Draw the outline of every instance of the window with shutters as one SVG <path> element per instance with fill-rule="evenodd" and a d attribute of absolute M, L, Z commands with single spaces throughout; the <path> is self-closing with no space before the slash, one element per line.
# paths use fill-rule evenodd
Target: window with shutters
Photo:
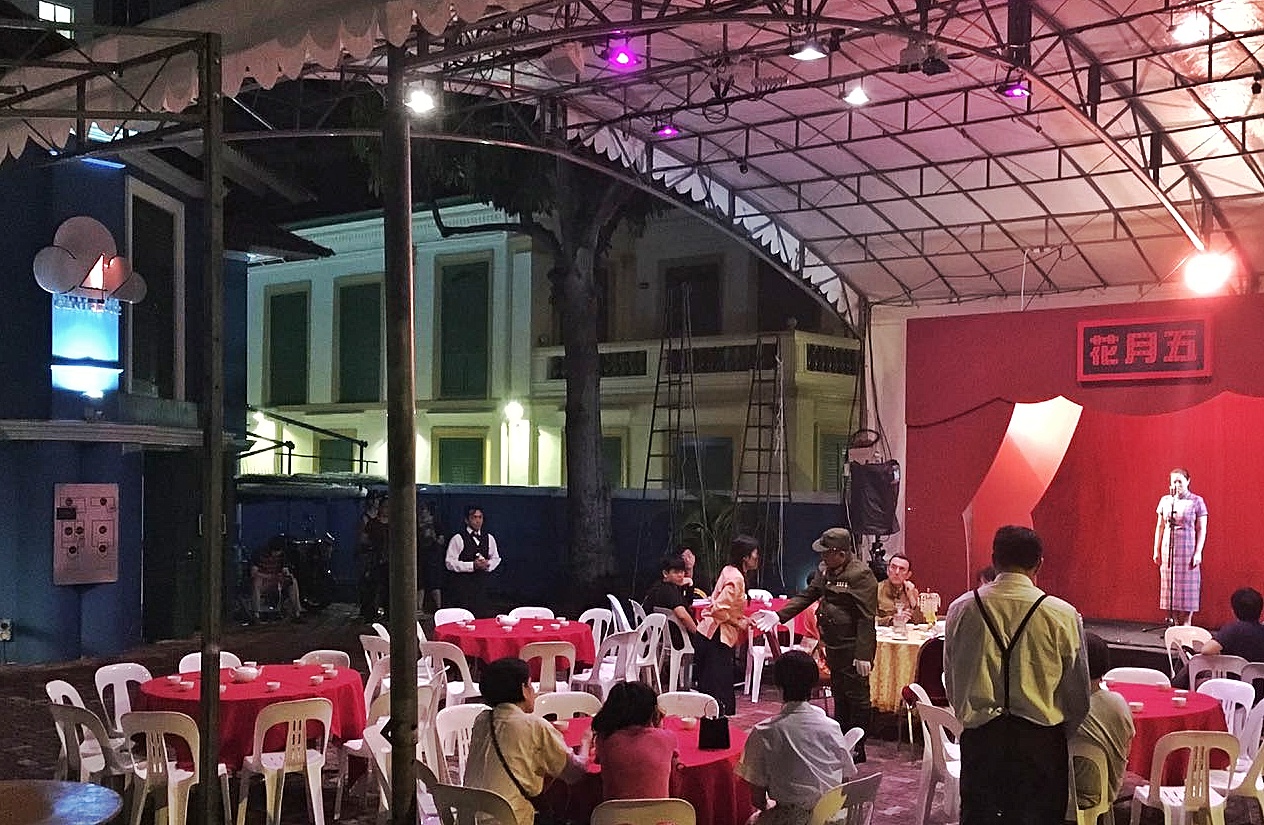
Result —
<path fill-rule="evenodd" d="M 336 341 L 337 379 L 337 401 L 345 403 L 382 401 L 383 353 L 383 318 L 382 281 L 376 280 L 340 284 L 337 293 L 337 337 Z"/>
<path fill-rule="evenodd" d="M 318 459 L 318 472 L 324 473 L 353 472 L 356 468 L 356 457 L 358 445 L 351 441 L 337 438 L 324 437 L 319 440 L 317 447 Z M 354 438 L 354 433 L 344 433 L 348 435 Z"/>
<path fill-rule="evenodd" d="M 274 406 L 306 404 L 308 399 L 309 319 L 309 294 L 305 284 L 296 289 L 292 286 L 270 290 L 267 294 L 267 316 L 265 320 L 265 351 L 267 403 Z"/>
<path fill-rule="evenodd" d="M 615 489 L 625 487 L 624 439 L 617 435 L 602 435 L 602 457 L 604 473 L 610 488 Z"/>
<path fill-rule="evenodd" d="M 676 309 L 668 320 L 670 335 L 681 336 L 682 302 L 687 295 L 689 306 L 690 333 L 692 337 L 720 335 L 722 331 L 720 265 L 718 259 L 704 262 L 672 264 L 664 268 L 665 285 L 668 299 Z"/>
<path fill-rule="evenodd" d="M 443 265 L 440 270 L 439 287 L 439 397 L 447 399 L 484 398 L 488 397 L 490 301 L 490 261 L 484 260 Z"/>
<path fill-rule="evenodd" d="M 699 437 L 682 439 L 677 448 L 677 460 L 680 464 L 682 487 L 696 494 L 701 481 L 702 489 L 713 492 L 732 492 L 734 476 L 734 458 L 733 439 L 726 437 Z"/>
<path fill-rule="evenodd" d="M 474 429 L 432 431 L 432 476 L 438 483 L 459 484 L 486 484 L 486 461 L 487 439 L 486 431 Z"/>
<path fill-rule="evenodd" d="M 817 467 L 816 490 L 827 492 L 838 492 L 842 490 L 843 472 L 848 457 L 848 436 L 834 433 L 818 433 L 817 446 Z"/>

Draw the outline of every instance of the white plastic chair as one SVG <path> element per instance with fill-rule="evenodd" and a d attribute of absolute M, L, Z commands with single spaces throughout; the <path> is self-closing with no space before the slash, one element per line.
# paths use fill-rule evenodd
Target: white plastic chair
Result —
<path fill-rule="evenodd" d="M 615 632 L 624 632 L 633 629 L 620 600 L 612 594 L 607 594 L 607 598 L 610 603 Z"/>
<path fill-rule="evenodd" d="M 766 634 L 752 625 L 748 628 L 745 679 L 744 690 L 748 692 L 751 702 L 759 702 L 763 671 L 767 663 L 771 662 L 774 658 L 772 646 L 768 643 Z M 775 633 L 780 627 L 768 632 Z"/>
<path fill-rule="evenodd" d="M 1135 788 L 1131 806 L 1130 825 L 1139 825 L 1143 806 L 1159 809 L 1163 812 L 1165 825 L 1181 825 L 1194 821 L 1193 813 L 1204 810 L 1215 825 L 1224 825 L 1225 795 L 1210 787 L 1209 767 L 1212 751 L 1222 751 L 1228 755 L 1230 765 L 1235 764 L 1239 754 L 1237 739 L 1225 732 L 1211 731 L 1184 731 L 1165 734 L 1156 744 L 1151 763 L 1149 784 Z M 1169 754 L 1181 750 L 1189 750 L 1184 786 L 1162 786 L 1164 763 Z M 1232 782 L 1232 768 L 1227 778 Z"/>
<path fill-rule="evenodd" d="M 578 621 L 590 625 L 592 631 L 594 650 L 598 650 L 606 637 L 612 630 L 614 622 L 612 611 L 604 608 L 591 608 L 586 610 L 579 616 Z"/>
<path fill-rule="evenodd" d="M 1240 755 L 1237 766 L 1234 770 L 1209 770 L 1209 781 L 1212 789 L 1222 794 L 1254 799 L 1264 814 L 1264 778 L 1261 773 L 1264 769 L 1264 749 L 1259 749 L 1258 736 L 1255 745 L 1257 749 L 1252 759 L 1243 766 L 1244 755 Z M 1264 702 L 1259 706 L 1264 707 Z"/>
<path fill-rule="evenodd" d="M 201 669 L 201 651 L 196 651 L 185 655 L 180 661 L 177 672 L 182 674 L 187 673 L 199 673 Z M 228 651 L 220 651 L 219 658 L 220 669 L 242 667 L 242 661 L 237 655 Z"/>
<path fill-rule="evenodd" d="M 1171 686 L 1171 681 L 1167 675 L 1156 669 L 1141 667 L 1117 667 L 1109 670 L 1103 675 L 1103 679 L 1110 682 L 1114 682 L 1158 686 Z"/>
<path fill-rule="evenodd" d="M 391 662 L 390 655 L 382 657 L 375 661 L 365 682 L 364 691 L 365 708 L 370 707 L 381 693 L 389 691 Z"/>
<path fill-rule="evenodd" d="M 666 687 L 666 691 L 688 691 L 692 682 L 692 663 L 695 653 L 691 638 L 680 619 L 673 613 L 664 613 L 669 625 L 664 644 L 668 660 L 668 673 Z M 677 633 L 671 632 L 671 626 L 675 626 Z M 677 647 L 677 639 L 681 641 Z"/>
<path fill-rule="evenodd" d="M 1254 685 L 1257 681 L 1264 680 L 1264 663 L 1249 662 L 1242 670 L 1239 678 L 1246 683 Z"/>
<path fill-rule="evenodd" d="M 325 697 L 280 702 L 264 707 L 255 720 L 252 754 L 244 759 L 241 767 L 237 825 L 245 825 L 250 779 L 256 775 L 263 775 L 268 825 L 279 825 L 285 774 L 304 773 L 307 782 L 309 810 L 316 825 L 324 825 L 325 820 L 320 772 L 325 764 L 332 716 L 332 703 Z M 286 747 L 282 752 L 264 752 L 264 737 L 274 725 L 284 725 L 286 729 Z M 308 721 L 317 722 L 321 727 L 317 747 L 308 747 Z"/>
<path fill-rule="evenodd" d="M 468 662 L 460 648 L 450 642 L 434 642 L 419 642 L 420 655 L 431 660 L 433 670 L 437 672 L 445 672 L 445 663 L 452 663 L 456 668 L 459 680 L 448 679 L 446 707 L 480 698 L 481 693 L 478 684 L 472 677 Z"/>
<path fill-rule="evenodd" d="M 645 617 L 636 630 L 637 636 L 634 649 L 634 658 L 630 666 L 636 677 L 648 683 L 657 691 L 661 690 L 660 660 L 663 652 L 663 639 L 666 628 L 666 618 L 663 614 L 655 613 Z M 649 679 L 644 678 L 648 675 Z"/>
<path fill-rule="evenodd" d="M 571 690 L 581 690 L 593 693 L 603 700 L 612 685 L 618 682 L 627 681 L 629 677 L 630 663 L 633 657 L 637 635 L 636 631 L 624 631 L 610 634 L 603 642 L 596 655 L 594 666 L 588 671 L 574 675 L 571 681 Z"/>
<path fill-rule="evenodd" d="M 345 651 L 330 649 L 319 649 L 308 652 L 299 658 L 303 665 L 320 664 L 318 665 L 331 664 L 338 668 L 351 668 L 351 658 Z"/>
<path fill-rule="evenodd" d="M 541 694 L 568 690 L 567 682 L 557 683 L 558 659 L 564 662 L 564 669 L 568 675 L 575 669 L 576 653 L 573 643 L 564 641 L 529 642 L 520 649 L 519 658 L 529 663 L 535 659 L 540 659 L 540 679 L 535 688 Z"/>
<path fill-rule="evenodd" d="M 589 825 L 660 825 L 665 822 L 674 825 L 696 825 L 696 815 L 693 806 L 684 799 L 668 798 L 666 799 L 633 799 L 609 800 L 600 804 L 593 810 Z"/>
<path fill-rule="evenodd" d="M 94 679 L 98 697 L 105 715 L 105 721 L 112 736 L 119 736 L 122 730 L 120 720 L 123 715 L 131 711 L 131 699 L 129 688 L 132 683 L 139 684 L 150 681 L 153 677 L 148 669 L 137 663 L 126 662 L 101 666 L 96 672 Z"/>
<path fill-rule="evenodd" d="M 631 620 L 639 626 L 646 616 L 646 612 L 642 604 L 629 598 L 629 603 L 631 610 Z"/>
<path fill-rule="evenodd" d="M 468 621 L 472 621 L 476 618 L 472 612 L 464 608 L 451 607 L 437 609 L 434 614 L 434 622 L 436 627 L 447 624 Z"/>
<path fill-rule="evenodd" d="M 1109 776 L 1106 755 L 1098 745 L 1084 740 L 1076 740 L 1069 743 L 1070 754 L 1072 758 L 1072 770 L 1070 774 L 1069 791 L 1068 820 L 1072 811 L 1077 825 L 1097 825 L 1100 816 L 1107 816 L 1107 825 L 1114 825 L 1113 808 L 1113 800 L 1109 787 Z M 1092 764 L 1095 780 L 1091 787 L 1081 788 L 1076 784 L 1075 760 L 1086 760 Z M 1097 799 L 1097 803 L 1087 808 L 1079 808 L 1079 791 L 1085 791 Z"/>
<path fill-rule="evenodd" d="M 1220 679 L 1214 678 L 1203 681 L 1197 688 L 1197 692 L 1211 696 L 1220 701 L 1225 718 L 1227 731 L 1237 737 L 1244 726 L 1248 715 L 1254 703 L 1254 689 L 1252 685 L 1235 679 Z"/>
<path fill-rule="evenodd" d="M 595 716 L 602 706 L 602 701 L 592 694 L 581 691 L 569 691 L 541 694 L 536 699 L 533 714 L 543 718 L 551 715 L 560 720 L 566 720 L 580 716 Z"/>
<path fill-rule="evenodd" d="M 472 729 L 475 721 L 482 713 L 492 710 L 488 705 L 477 703 L 458 705 L 451 705 L 439 711 L 435 718 L 435 731 L 444 755 L 457 757 L 458 772 L 454 778 L 457 784 L 463 783 L 470 744 Z"/>
<path fill-rule="evenodd" d="M 858 778 L 832 789 L 826 793 L 813 809 L 807 825 L 869 825 L 882 777 L 880 772 L 862 778 Z"/>
<path fill-rule="evenodd" d="M 1223 654 L 1214 655 L 1202 654 L 1197 654 L 1190 658 L 1187 668 L 1190 688 L 1195 690 L 1203 680 L 1209 678 L 1240 678 L 1244 670 L 1249 663 L 1243 657 Z"/>
<path fill-rule="evenodd" d="M 125 788 L 130 787 L 132 772 L 132 758 L 125 750 L 116 749 L 99 717 L 91 710 L 72 704 L 62 704 L 54 702 L 49 706 L 58 735 L 62 742 L 67 755 L 67 776 L 75 781 L 102 784 L 110 777 L 122 777 Z"/>
<path fill-rule="evenodd" d="M 942 782 L 945 814 L 949 820 L 956 819 L 959 808 L 960 758 L 950 758 L 945 743 L 949 741 L 949 733 L 955 739 L 960 737 L 962 726 L 950 709 L 919 703 L 917 709 L 923 723 L 926 742 L 926 752 L 923 759 L 919 792 L 918 825 L 925 825 L 932 805 L 936 786 Z"/>
<path fill-rule="evenodd" d="M 390 811 L 392 747 L 385 737 L 383 730 L 388 721 L 380 720 L 376 724 L 368 726 L 364 733 L 364 740 L 372 758 L 373 772 L 379 791 L 379 823 L 383 814 Z M 432 823 L 437 812 L 429 790 L 437 783 L 436 769 L 428 760 L 432 757 L 425 755 L 430 749 L 419 739 L 417 756 L 418 802 L 419 823 Z M 446 776 L 447 771 L 446 764 L 440 759 L 441 771 Z"/>
<path fill-rule="evenodd" d="M 521 619 L 554 619 L 554 613 L 550 608 L 537 606 L 520 606 L 510 610 L 508 614 L 511 617 Z"/>
<path fill-rule="evenodd" d="M 493 791 L 462 787 L 437 782 L 429 789 L 444 825 L 498 825 L 517 825 L 517 820 L 507 800 Z"/>
<path fill-rule="evenodd" d="M 854 751 L 855 747 L 865 737 L 865 730 L 859 726 L 851 728 L 843 734 L 843 750 L 850 752 Z"/>
<path fill-rule="evenodd" d="M 186 825 L 190 789 L 200 781 L 198 760 L 200 737 L 196 722 L 186 714 L 168 711 L 126 712 L 121 719 L 121 728 L 126 739 L 130 742 L 138 736 L 143 738 L 144 761 L 133 762 L 133 770 L 138 783 L 133 789 L 133 803 L 130 825 L 140 825 L 147 800 L 151 793 L 161 790 L 165 792 L 168 825 Z M 166 743 L 167 736 L 182 739 L 193 757 L 192 770 L 187 770 L 178 766 L 174 754 L 169 753 Z M 231 810 L 228 769 L 221 763 L 217 766 L 225 824 L 231 821 Z M 159 806 L 155 800 L 155 821 Z"/>
<path fill-rule="evenodd" d="M 372 628 L 379 637 L 389 640 L 390 636 L 389 630 L 381 622 L 373 622 L 371 625 Z"/>
<path fill-rule="evenodd" d="M 84 708 L 84 702 L 76 687 L 63 680 L 50 680 L 45 684 L 46 693 L 53 704 L 64 704 Z M 75 764 L 78 765 L 90 760 L 94 764 L 102 759 L 100 746 L 94 737 L 89 737 L 78 744 L 79 756 Z M 56 727 L 61 746 L 52 778 L 59 780 L 66 780 L 68 772 L 67 742 L 60 727 Z M 109 737 L 109 747 L 116 749 L 124 743 L 121 738 Z"/>
<path fill-rule="evenodd" d="M 1164 635 L 1164 643 L 1169 659 L 1170 673 L 1174 677 L 1178 668 L 1177 661 L 1186 666 L 1192 654 L 1188 650 L 1193 650 L 1195 654 L 1201 649 L 1201 645 L 1212 639 L 1212 634 L 1204 628 L 1187 625 L 1177 625 L 1166 629 Z"/>
<path fill-rule="evenodd" d="M 361 634 L 359 638 L 364 654 L 367 667 L 371 672 L 375 664 L 382 658 L 390 655 L 390 639 L 375 635 Z"/>
<path fill-rule="evenodd" d="M 687 716 L 698 717 L 714 717 L 719 716 L 719 704 L 715 698 L 703 693 L 692 691 L 673 691 L 660 694 L 658 698 L 658 707 L 665 716 L 683 717 Z"/>

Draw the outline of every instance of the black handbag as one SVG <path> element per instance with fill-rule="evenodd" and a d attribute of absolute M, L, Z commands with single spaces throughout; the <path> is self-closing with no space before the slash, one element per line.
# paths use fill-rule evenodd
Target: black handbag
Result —
<path fill-rule="evenodd" d="M 699 719 L 699 750 L 721 750 L 730 748 L 729 720 L 725 715 L 716 717 L 706 717 Z"/>

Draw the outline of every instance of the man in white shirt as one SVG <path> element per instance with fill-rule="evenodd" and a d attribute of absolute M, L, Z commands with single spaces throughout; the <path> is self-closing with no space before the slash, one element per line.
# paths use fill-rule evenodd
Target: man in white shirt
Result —
<path fill-rule="evenodd" d="M 476 718 L 472 731 L 464 778 L 465 786 L 493 791 L 508 800 L 519 825 L 534 825 L 535 809 L 530 799 L 543 791 L 546 779 L 553 777 L 570 784 L 581 781 L 586 773 L 586 763 L 571 753 L 558 730 L 542 717 L 533 715 L 536 693 L 532 685 L 527 663 L 514 657 L 493 661 L 484 668 L 480 681 L 482 700 L 493 708 Z"/>
<path fill-rule="evenodd" d="M 476 505 L 466 507 L 465 527 L 452 536 L 446 551 L 445 566 L 453 574 L 448 577 L 448 586 L 453 598 L 453 606 L 464 607 L 479 617 L 490 615 L 486 602 L 486 577 L 499 566 L 501 560 L 495 538 L 483 530 L 484 516 L 482 509 Z"/>
<path fill-rule="evenodd" d="M 1111 800 L 1117 799 L 1121 788 L 1131 743 L 1135 735 L 1135 724 L 1124 696 L 1102 688 L 1101 679 L 1111 667 L 1110 650 L 1105 640 L 1095 634 L 1086 633 L 1086 646 L 1091 685 L 1090 704 L 1088 714 L 1072 738 L 1072 742 L 1079 740 L 1098 746 L 1106 758 L 1108 792 Z M 1096 773 L 1085 760 L 1076 760 L 1074 766 L 1079 807 L 1086 808 L 1094 806 L 1100 801 Z"/>
<path fill-rule="evenodd" d="M 948 610 L 945 643 L 945 682 L 950 704 L 964 728 L 961 738 L 961 825 L 1007 823 L 1038 825 L 1061 823 L 1066 809 L 1068 781 L 1067 740 L 1089 712 L 1089 683 L 1082 622 L 1073 605 L 1042 592 L 1034 583 L 1044 555 L 1038 534 L 1023 526 L 1000 527 L 993 540 L 993 563 L 999 571 L 996 580 L 958 598 Z"/>
<path fill-rule="evenodd" d="M 819 681 L 819 671 L 814 659 L 800 651 L 787 651 L 774 663 L 774 677 L 783 694 L 783 706 L 777 714 L 757 724 L 750 733 L 735 772 L 751 785 L 752 801 L 760 811 L 755 821 L 760 825 L 803 825 L 809 821 L 811 811 L 824 792 L 855 776 L 857 771 L 844 742 L 840 724 L 809 700 L 811 691 Z"/>

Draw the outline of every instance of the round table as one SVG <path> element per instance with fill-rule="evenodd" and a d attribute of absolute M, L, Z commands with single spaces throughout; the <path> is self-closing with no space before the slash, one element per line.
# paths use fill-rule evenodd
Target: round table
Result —
<path fill-rule="evenodd" d="M 1128 755 L 1127 768 L 1149 780 L 1154 749 L 1159 739 L 1168 733 L 1193 730 L 1226 731 L 1227 727 L 1220 701 L 1210 696 L 1194 692 L 1180 693 L 1169 688 L 1118 682 L 1110 682 L 1109 689 L 1121 695 L 1129 702 L 1143 702 L 1143 710 L 1131 712 L 1136 732 Z M 1166 763 L 1164 770 L 1163 784 L 1183 784 L 1185 768 L 1183 754 L 1178 754 Z M 1186 696 L 1187 704 L 1183 707 L 1176 707 L 1171 700 L 1178 695 Z M 1220 764 L 1212 767 L 1225 767 Z"/>
<path fill-rule="evenodd" d="M 574 620 L 562 625 L 558 620 L 536 619 L 523 619 L 506 630 L 495 618 L 475 619 L 472 624 L 450 623 L 435 627 L 434 640 L 455 644 L 467 656 L 490 662 L 500 658 L 517 657 L 524 646 L 532 642 L 547 641 L 565 641 L 574 645 L 576 653 L 576 665 L 592 665 L 595 657 L 591 626 Z"/>
<path fill-rule="evenodd" d="M 748 736 L 730 723 L 730 747 L 720 750 L 701 750 L 698 746 L 699 728 L 684 729 L 678 717 L 666 717 L 661 727 L 676 733 L 679 756 L 679 781 L 681 797 L 694 806 L 698 822 L 714 825 L 743 825 L 754 811 L 750 798 L 750 786 L 733 772 Z M 573 821 L 588 822 L 593 808 L 602 801 L 600 766 L 590 761 L 587 779 L 574 786 L 554 782 L 545 794 L 553 809 Z M 573 750 L 581 748 L 591 729 L 591 717 L 577 717 L 569 720 L 562 737 Z"/>
<path fill-rule="evenodd" d="M 903 710 L 902 692 L 904 687 L 915 680 L 918 656 L 922 646 L 931 634 L 924 630 L 909 628 L 907 638 L 896 638 L 890 627 L 878 627 L 877 632 L 877 645 L 870 677 L 871 704 L 874 710 L 891 713 Z"/>
<path fill-rule="evenodd" d="M 264 707 L 277 702 L 316 697 L 328 698 L 333 706 L 330 734 L 332 739 L 345 740 L 360 738 L 367 720 L 361 675 L 354 668 L 339 668 L 336 676 L 327 677 L 318 685 L 310 684 L 311 676 L 323 674 L 320 665 L 267 664 L 254 682 L 232 683 L 232 670 L 221 670 L 220 682 L 227 687 L 220 695 L 220 759 L 232 770 L 239 768 L 244 757 L 252 753 L 255 719 Z M 185 690 L 161 677 L 141 684 L 137 710 L 178 711 L 199 719 L 200 679 L 198 673 L 182 674 L 183 679 L 194 683 L 194 689 Z M 277 727 L 265 741 L 269 750 L 281 750 L 284 745 L 283 731 Z M 280 682 L 280 689 L 268 692 L 266 684 L 270 681 Z"/>
<path fill-rule="evenodd" d="M 25 779 L 0 781 L 0 825 L 95 825 L 111 821 L 122 809 L 122 797 L 112 789 L 96 784 L 67 781 Z"/>

